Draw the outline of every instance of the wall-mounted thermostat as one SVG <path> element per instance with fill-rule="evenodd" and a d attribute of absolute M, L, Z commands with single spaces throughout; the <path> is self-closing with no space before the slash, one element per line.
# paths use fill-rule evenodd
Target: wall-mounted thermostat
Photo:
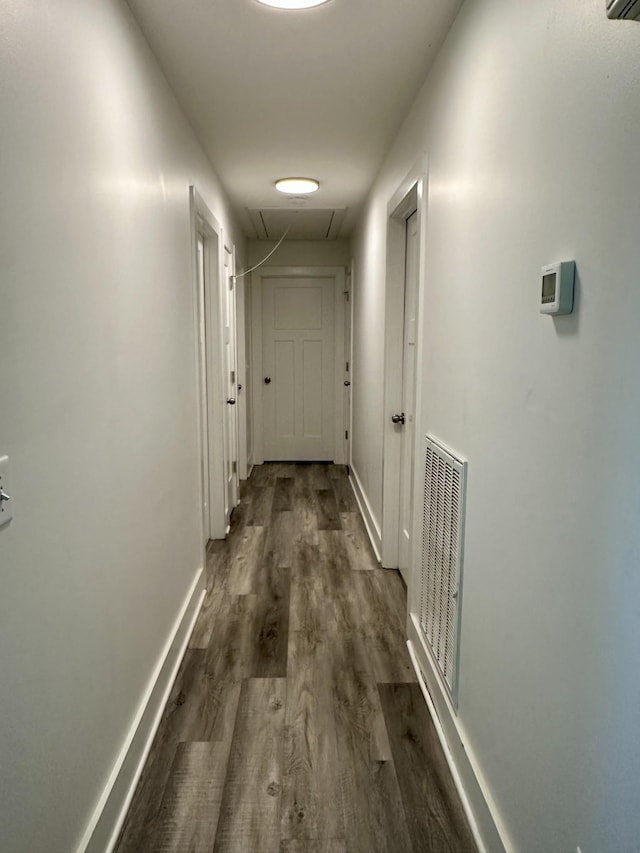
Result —
<path fill-rule="evenodd" d="M 542 272 L 540 312 L 546 314 L 566 314 L 571 313 L 573 309 L 574 293 L 575 261 L 566 261 L 542 267 Z"/>

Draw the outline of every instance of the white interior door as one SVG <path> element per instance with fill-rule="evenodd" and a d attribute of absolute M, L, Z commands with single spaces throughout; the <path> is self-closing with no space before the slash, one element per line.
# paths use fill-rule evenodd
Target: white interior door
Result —
<path fill-rule="evenodd" d="M 343 419 L 345 427 L 345 457 L 347 464 L 351 464 L 351 434 L 352 390 L 351 383 L 353 354 L 352 353 L 352 272 L 348 271 L 346 282 L 345 297 L 346 303 L 344 317 L 344 350 L 346 358 L 344 363 L 343 398 Z"/>
<path fill-rule="evenodd" d="M 225 517 L 228 527 L 232 510 L 238 504 L 238 439 L 236 341 L 235 292 L 233 284 L 233 258 L 231 250 L 224 246 L 222 286 L 220 294 L 221 299 L 223 384 L 226 415 L 224 419 L 225 446 L 224 461 L 225 505 Z"/>
<path fill-rule="evenodd" d="M 198 369 L 201 459 L 202 489 L 203 537 L 205 546 L 211 537 L 210 500 L 209 445 L 208 441 L 209 431 L 207 380 L 206 320 L 204 236 L 198 232 L 197 239 L 197 313 L 198 335 Z"/>
<path fill-rule="evenodd" d="M 248 478 L 247 411 L 248 396 L 247 377 L 246 308 L 245 299 L 245 278 L 238 278 L 235 285 L 236 333 L 237 379 L 237 409 L 238 431 L 238 480 L 244 480 Z"/>
<path fill-rule="evenodd" d="M 262 383 L 264 460 L 317 461 L 332 461 L 335 457 L 336 417 L 335 276 L 263 277 L 262 298 L 262 377 L 255 378 Z"/>
<path fill-rule="evenodd" d="M 228 526 L 228 515 L 225 482 L 225 424 L 227 409 L 222 365 L 223 349 L 221 345 L 223 324 L 221 291 L 224 286 L 221 235 L 219 224 L 193 185 L 190 189 L 190 205 L 194 275 L 195 366 L 199 402 L 198 423 L 202 467 L 203 537 L 209 539 L 225 538 Z"/>
<path fill-rule="evenodd" d="M 245 278 L 244 299 L 245 345 L 246 360 L 245 365 L 245 373 L 240 375 L 241 381 L 245 395 L 246 409 L 246 445 L 247 477 L 249 474 L 255 461 L 255 446 L 254 423 L 255 419 L 254 408 L 254 383 L 256 376 L 254 372 L 255 367 L 253 350 L 254 346 L 253 333 L 254 312 L 253 299 L 253 290 L 251 284 L 251 278 Z M 262 376 L 257 376 L 260 383 Z"/>
<path fill-rule="evenodd" d="M 411 555 L 411 546 L 413 507 L 413 485 L 415 434 L 416 343 L 417 324 L 419 248 L 418 229 L 418 214 L 416 210 L 406 221 L 405 287 L 403 347 L 402 400 L 402 413 L 404 417 L 401 439 L 401 451 L 399 533 L 399 568 L 408 586 Z"/>

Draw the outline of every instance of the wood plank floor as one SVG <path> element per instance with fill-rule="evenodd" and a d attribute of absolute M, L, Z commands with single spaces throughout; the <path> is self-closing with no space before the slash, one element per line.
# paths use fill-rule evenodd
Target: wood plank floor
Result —
<path fill-rule="evenodd" d="M 334 465 L 270 463 L 257 467 L 245 485 L 227 540 L 209 543 L 207 570 L 207 596 L 118 842 L 117 853 L 421 853 L 475 853 L 476 849 L 404 644 L 405 589 L 398 573 L 378 567 L 344 469 Z"/>

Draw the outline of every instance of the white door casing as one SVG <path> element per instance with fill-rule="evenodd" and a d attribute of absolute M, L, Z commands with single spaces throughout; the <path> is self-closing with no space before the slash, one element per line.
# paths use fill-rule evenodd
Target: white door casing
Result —
<path fill-rule="evenodd" d="M 265 268 L 252 275 L 253 345 L 253 383 L 254 461 L 274 460 L 346 462 L 345 417 L 344 397 L 345 277 L 343 268 Z"/>

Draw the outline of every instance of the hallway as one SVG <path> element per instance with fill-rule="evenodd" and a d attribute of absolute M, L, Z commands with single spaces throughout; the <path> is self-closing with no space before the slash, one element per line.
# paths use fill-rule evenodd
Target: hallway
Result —
<path fill-rule="evenodd" d="M 244 487 L 228 539 L 210 542 L 207 567 L 207 595 L 117 846 L 118 853 L 215 850 L 221 853 L 340 853 L 410 852 L 463 853 L 476 850 L 405 646 L 406 593 L 398 573 L 378 568 L 344 468 L 331 465 L 270 463 L 256 468 Z"/>

